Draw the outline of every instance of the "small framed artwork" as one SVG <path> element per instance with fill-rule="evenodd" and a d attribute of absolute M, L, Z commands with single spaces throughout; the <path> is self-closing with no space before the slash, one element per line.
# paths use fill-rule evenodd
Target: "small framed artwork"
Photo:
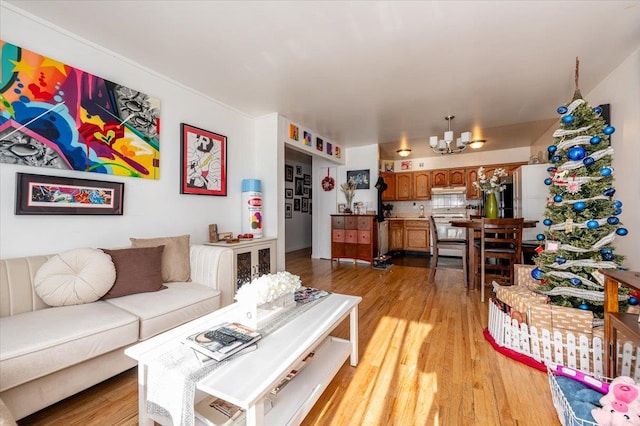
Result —
<path fill-rule="evenodd" d="M 341 148 L 339 146 L 335 146 L 335 157 L 337 158 L 341 158 Z"/>
<path fill-rule="evenodd" d="M 285 219 L 291 219 L 292 217 L 292 204 L 290 203 L 285 203 Z"/>
<path fill-rule="evenodd" d="M 411 170 L 412 168 L 412 161 L 402 161 L 401 164 L 401 170 Z"/>
<path fill-rule="evenodd" d="M 307 146 L 312 146 L 312 135 L 310 132 L 304 131 L 304 144 Z"/>
<path fill-rule="evenodd" d="M 310 186 L 311 184 L 311 176 L 307 174 L 304 174 L 303 179 L 304 177 L 304 185 L 306 186 Z"/>
<path fill-rule="evenodd" d="M 293 182 L 293 166 L 287 165 L 285 165 L 285 181 L 289 182 Z"/>
<path fill-rule="evenodd" d="M 308 212 L 309 210 L 309 199 L 307 198 L 302 198 L 301 208 L 301 212 Z"/>
<path fill-rule="evenodd" d="M 293 124 L 290 124 L 289 127 L 289 138 L 293 140 L 298 141 L 299 139 L 299 131 L 297 126 Z"/>
<path fill-rule="evenodd" d="M 304 188 L 303 186 L 303 195 L 308 198 L 309 196 L 310 188 L 305 186 Z"/>
<path fill-rule="evenodd" d="M 294 194 L 293 189 L 294 188 L 285 188 L 285 198 L 288 199 L 293 199 Z"/>
<path fill-rule="evenodd" d="M 42 175 L 21 173 L 17 173 L 17 179 L 15 215 L 123 215 L 123 201 L 124 183 Z"/>
<path fill-rule="evenodd" d="M 294 200 L 294 211 L 300 211 L 301 205 L 300 200 L 301 199 L 297 198 L 295 199 Z"/>
<path fill-rule="evenodd" d="M 181 123 L 181 137 L 182 141 L 181 160 L 181 181 L 180 194 L 187 194 L 227 196 L 227 172 L 226 167 L 227 137 L 183 123 Z"/>
<path fill-rule="evenodd" d="M 320 138 L 316 138 L 316 149 L 321 152 L 323 151 L 323 146 L 324 148 L 323 142 L 324 141 Z"/>
<path fill-rule="evenodd" d="M 353 181 L 356 185 L 356 189 L 370 189 L 370 169 L 365 170 L 347 171 L 347 182 Z"/>
<path fill-rule="evenodd" d="M 296 166 L 296 176 L 302 176 L 302 167 L 300 166 Z"/>
<path fill-rule="evenodd" d="M 393 172 L 395 164 L 394 161 L 385 161 L 384 164 L 384 171 L 387 172 Z"/>
<path fill-rule="evenodd" d="M 331 143 L 330 142 L 326 142 L 326 152 L 328 155 L 332 155 L 333 153 L 333 147 Z"/>
<path fill-rule="evenodd" d="M 300 195 L 300 196 L 304 194 L 303 189 L 304 187 L 303 182 L 303 178 L 300 178 L 296 177 L 295 180 L 295 195 Z"/>
<path fill-rule="evenodd" d="M 338 213 L 343 214 L 346 208 L 346 204 L 344 203 L 340 203 L 337 205 L 337 209 Z"/>

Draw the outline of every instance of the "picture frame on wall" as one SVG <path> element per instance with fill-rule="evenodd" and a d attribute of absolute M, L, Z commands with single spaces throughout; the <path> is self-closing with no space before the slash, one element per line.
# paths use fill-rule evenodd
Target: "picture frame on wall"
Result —
<path fill-rule="evenodd" d="M 296 166 L 296 176 L 302 176 L 302 166 Z"/>
<path fill-rule="evenodd" d="M 301 199 L 297 198 L 295 199 L 294 200 L 294 211 L 300 211 L 301 205 L 300 200 Z"/>
<path fill-rule="evenodd" d="M 307 186 L 311 186 L 311 175 L 307 174 L 304 174 L 304 185 Z"/>
<path fill-rule="evenodd" d="M 285 198 L 288 199 L 293 199 L 294 195 L 294 193 L 293 188 L 285 188 Z"/>
<path fill-rule="evenodd" d="M 292 217 L 292 204 L 290 203 L 285 203 L 285 219 L 291 219 Z"/>
<path fill-rule="evenodd" d="M 307 198 L 302 198 L 301 207 L 301 212 L 307 213 L 309 210 L 309 199 Z"/>
<path fill-rule="evenodd" d="M 54 176 L 21 173 L 17 173 L 16 184 L 16 192 L 15 215 L 123 215 L 123 203 L 124 183 Z"/>
<path fill-rule="evenodd" d="M 289 182 L 293 182 L 293 166 L 289 165 L 285 165 L 285 181 Z"/>
<path fill-rule="evenodd" d="M 303 195 L 307 198 L 309 198 L 309 194 L 310 188 L 305 186 L 303 189 Z"/>
<path fill-rule="evenodd" d="M 222 196 L 227 196 L 227 137 L 222 135 L 183 123 L 181 123 L 181 137 L 182 141 L 181 160 L 181 181 L 180 194 L 188 194 Z"/>
<path fill-rule="evenodd" d="M 353 181 L 356 185 L 356 189 L 370 189 L 370 169 L 362 170 L 347 171 L 347 182 Z"/>
<path fill-rule="evenodd" d="M 297 195 L 301 196 L 304 194 L 303 189 L 304 187 L 303 182 L 303 178 L 300 178 L 296 177 L 295 180 L 295 195 Z"/>
<path fill-rule="evenodd" d="M 337 206 L 337 210 L 339 214 L 343 214 L 345 211 L 346 207 L 346 203 L 339 203 Z"/>

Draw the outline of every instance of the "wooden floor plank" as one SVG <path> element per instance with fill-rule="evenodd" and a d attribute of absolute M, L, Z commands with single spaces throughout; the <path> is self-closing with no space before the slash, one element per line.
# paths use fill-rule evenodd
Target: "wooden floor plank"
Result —
<path fill-rule="evenodd" d="M 335 292 L 359 295 L 364 298 L 359 307 L 360 363 L 355 369 L 346 362 L 304 421 L 305 426 L 370 425 L 374 426 L 401 425 L 559 425 L 545 374 L 501 355 L 493 350 L 481 333 L 487 324 L 488 304 L 480 302 L 479 291 L 464 289 L 461 269 L 439 269 L 433 283 L 428 283 L 429 268 L 395 265 L 390 270 L 375 270 L 364 264 L 311 259 L 308 249 L 287 254 L 286 269 L 302 278 L 302 283 Z M 20 421 L 19 425 L 137 425 L 137 371 L 133 369 Z M 347 338 L 349 333 L 349 321 L 344 321 L 336 330 L 335 335 Z M 428 265 L 429 258 L 419 260 Z"/>

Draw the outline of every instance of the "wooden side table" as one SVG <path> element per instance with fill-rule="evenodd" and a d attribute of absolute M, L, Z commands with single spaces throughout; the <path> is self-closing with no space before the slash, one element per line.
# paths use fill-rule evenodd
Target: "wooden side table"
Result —
<path fill-rule="evenodd" d="M 619 285 L 640 291 L 640 272 L 613 270 L 599 270 L 605 277 L 604 315 L 605 323 L 605 351 L 608 347 L 607 360 L 607 368 L 606 373 L 608 377 L 615 378 L 617 375 L 617 335 L 618 329 L 626 337 L 632 340 L 637 344 L 640 344 L 640 324 L 638 321 L 638 315 L 634 314 L 620 313 L 619 308 L 618 291 Z"/>

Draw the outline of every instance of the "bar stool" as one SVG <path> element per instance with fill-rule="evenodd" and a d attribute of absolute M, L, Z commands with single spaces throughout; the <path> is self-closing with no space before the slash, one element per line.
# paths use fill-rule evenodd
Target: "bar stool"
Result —
<path fill-rule="evenodd" d="M 438 234 L 437 227 L 433 216 L 429 216 L 429 220 L 431 237 L 433 242 L 433 246 L 431 270 L 429 278 L 429 283 L 433 282 L 438 263 L 439 253 L 439 249 L 461 250 L 462 254 L 463 272 L 465 289 L 468 285 L 467 252 L 467 239 L 454 239 L 440 238 Z"/>
<path fill-rule="evenodd" d="M 486 279 L 486 269 L 490 269 L 495 273 L 490 276 L 497 281 L 502 281 L 506 280 L 509 285 L 513 284 L 514 280 L 514 265 L 521 262 L 522 254 L 522 240 L 523 218 L 495 219 L 489 219 L 483 218 L 480 231 L 480 241 L 474 244 L 479 255 L 477 259 L 480 269 L 481 301 L 484 302 L 484 298 Z"/>

